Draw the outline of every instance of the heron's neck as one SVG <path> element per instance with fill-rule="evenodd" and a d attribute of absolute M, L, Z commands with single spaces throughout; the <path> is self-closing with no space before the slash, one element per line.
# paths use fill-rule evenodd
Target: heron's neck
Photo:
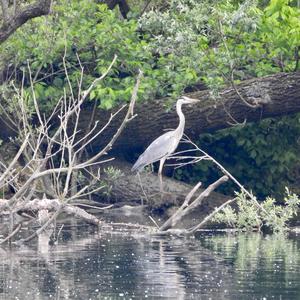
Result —
<path fill-rule="evenodd" d="M 185 124 L 185 118 L 183 113 L 182 112 L 181 108 L 182 104 L 177 102 L 176 106 L 176 110 L 179 117 L 179 124 L 176 130 L 177 131 L 178 131 L 181 136 L 183 135 Z"/>

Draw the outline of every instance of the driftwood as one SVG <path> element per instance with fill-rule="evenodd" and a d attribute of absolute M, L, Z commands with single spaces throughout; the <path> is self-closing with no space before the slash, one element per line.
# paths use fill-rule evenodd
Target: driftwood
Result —
<path fill-rule="evenodd" d="M 228 205 L 232 203 L 237 199 L 235 197 L 234 199 L 230 199 L 217 208 L 211 213 L 207 216 L 197 225 L 189 229 L 188 232 L 191 233 L 189 234 L 194 233 L 201 228 L 211 220 L 214 216 Z"/>
<path fill-rule="evenodd" d="M 175 226 L 183 217 L 187 215 L 193 210 L 194 210 L 202 204 L 203 199 L 207 198 L 211 193 L 214 190 L 221 184 L 227 181 L 228 177 L 225 175 L 212 184 L 199 195 L 196 199 L 192 200 L 192 198 L 198 189 L 200 185 L 200 183 L 197 184 L 186 197 L 185 200 L 178 210 L 161 226 L 160 226 L 159 230 L 162 231 L 168 230 L 170 228 Z"/>
<path fill-rule="evenodd" d="M 68 204 L 62 203 L 60 199 L 34 199 L 26 203 L 18 203 L 14 208 L 14 213 L 18 213 L 28 211 L 32 213 L 37 214 L 39 223 L 41 227 L 37 229 L 34 233 L 25 239 L 17 241 L 20 242 L 24 242 L 29 241 L 36 236 L 38 236 L 48 231 L 49 225 L 57 218 L 59 214 L 64 213 L 78 218 L 88 223 L 95 225 L 99 227 L 104 226 L 107 228 L 108 225 L 103 221 L 96 217 L 88 213 L 81 208 Z M 10 239 L 20 230 L 22 226 L 22 222 L 16 225 L 16 228 L 5 239 L 1 240 L 0 244 L 4 243 Z M 0 199 L 0 210 L 3 214 L 9 206 L 8 200 Z M 49 239 L 53 231 L 54 227 L 50 228 L 50 234 Z"/>

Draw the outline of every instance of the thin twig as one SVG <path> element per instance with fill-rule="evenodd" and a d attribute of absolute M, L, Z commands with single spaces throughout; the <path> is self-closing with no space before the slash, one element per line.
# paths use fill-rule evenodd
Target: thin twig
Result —
<path fill-rule="evenodd" d="M 29 135 L 27 135 L 24 140 L 19 150 L 15 156 L 14 158 L 6 169 L 4 173 L 1 175 L 0 180 L 0 185 L 2 182 L 5 178 L 10 172 L 11 170 L 17 162 L 19 158 L 23 152 L 28 143 L 29 139 Z"/>
<path fill-rule="evenodd" d="M 7 237 L 0 241 L 0 245 L 6 242 L 12 238 L 12 237 L 18 233 L 22 226 L 22 223 L 19 223 L 17 226 Z"/>
<path fill-rule="evenodd" d="M 150 218 L 150 219 L 159 230 L 159 226 L 153 217 L 149 215 L 148 217 Z"/>
<path fill-rule="evenodd" d="M 201 149 L 185 135 L 186 140 L 198 151 L 210 158 L 210 159 L 222 172 L 224 174 L 228 176 L 243 192 L 249 196 L 251 200 L 255 203 L 257 207 L 266 213 L 267 213 L 265 209 L 259 204 L 257 200 L 241 183 L 228 171 L 216 160 L 203 150 Z"/>
<path fill-rule="evenodd" d="M 244 104 L 251 108 L 256 108 L 260 106 L 256 104 L 254 105 L 253 105 L 248 102 L 239 91 L 236 86 L 234 80 L 234 65 L 232 57 L 227 44 L 226 39 L 224 34 L 222 24 L 220 19 L 219 22 L 219 30 L 221 37 L 223 43 L 228 57 L 229 59 L 230 74 L 230 78 L 229 80 L 232 87 L 238 96 L 242 101 Z"/>
<path fill-rule="evenodd" d="M 88 164 L 92 163 L 108 152 L 112 147 L 112 146 L 118 138 L 123 131 L 127 124 L 131 119 L 135 117 L 133 114 L 133 108 L 135 104 L 137 97 L 137 92 L 136 92 L 140 84 L 140 83 L 142 76 L 142 71 L 140 70 L 137 78 L 135 87 L 133 91 L 129 107 L 121 125 L 119 127 L 117 131 L 103 149 L 97 154 L 88 160 L 83 164 Z"/>
<path fill-rule="evenodd" d="M 203 219 L 204 220 L 197 225 L 193 227 L 188 229 L 188 231 L 190 234 L 195 232 L 202 227 L 210 220 L 211 220 L 214 215 L 220 211 L 226 206 L 230 204 L 236 200 L 238 198 L 234 198 L 227 201 L 213 211 L 213 212 Z"/>
<path fill-rule="evenodd" d="M 106 210 L 111 208 L 115 205 L 112 204 L 104 207 L 95 206 L 82 203 L 73 203 L 72 201 L 72 205 L 75 206 L 81 206 L 94 209 L 101 210 Z"/>
<path fill-rule="evenodd" d="M 143 14 L 144 14 L 152 0 L 148 0 L 146 4 L 141 12 L 139 16 L 139 18 L 141 18 Z"/>
<path fill-rule="evenodd" d="M 141 177 L 139 172 L 137 172 L 137 175 L 139 182 L 143 195 L 144 195 L 147 202 L 148 204 L 149 202 L 149 200 L 143 186 L 143 184 L 141 180 Z M 142 197 L 141 198 L 141 205 L 144 205 L 144 201 Z"/>

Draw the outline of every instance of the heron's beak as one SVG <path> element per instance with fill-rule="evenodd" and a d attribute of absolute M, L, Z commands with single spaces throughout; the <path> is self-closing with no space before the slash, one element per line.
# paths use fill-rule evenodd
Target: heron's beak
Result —
<path fill-rule="evenodd" d="M 182 96 L 181 98 L 189 102 L 190 104 L 194 103 L 198 103 L 201 101 L 199 99 L 191 98 L 186 96 Z"/>
<path fill-rule="evenodd" d="M 201 100 L 197 99 L 190 98 L 191 103 L 199 103 L 200 101 Z"/>

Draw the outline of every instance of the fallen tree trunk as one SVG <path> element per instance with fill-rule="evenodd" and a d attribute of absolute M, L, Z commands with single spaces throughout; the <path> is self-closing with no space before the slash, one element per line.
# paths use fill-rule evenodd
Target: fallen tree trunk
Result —
<path fill-rule="evenodd" d="M 292 73 L 280 73 L 261 78 L 256 78 L 243 82 L 236 86 L 240 94 L 251 106 L 242 101 L 234 88 L 230 87 L 223 90 L 220 94 L 221 98 L 217 101 L 212 100 L 208 90 L 192 93 L 187 96 L 200 99 L 202 103 L 192 106 L 183 108 L 187 119 L 185 132 L 191 137 L 196 137 L 200 134 L 206 132 L 226 128 L 236 121 L 241 122 L 248 121 L 246 122 L 258 121 L 265 118 L 285 115 L 295 113 L 300 111 L 300 72 Z M 179 122 L 174 107 L 168 112 L 164 99 L 157 99 L 137 104 L 135 110 L 137 116 L 129 125 L 115 144 L 115 149 L 123 150 L 134 147 L 145 147 L 166 129 L 175 128 Z M 95 145 L 100 148 L 115 131 L 120 126 L 121 115 L 95 142 Z M 99 127 L 103 127 L 111 112 L 106 112 L 98 109 L 96 113 L 96 118 L 99 122 Z M 91 108 L 89 107 L 82 113 L 81 126 L 83 129 L 89 124 L 91 115 Z"/>
<path fill-rule="evenodd" d="M 256 78 L 243 82 L 236 86 L 240 94 L 250 105 L 245 104 L 236 92 L 234 88 L 230 87 L 223 90 L 220 94 L 218 101 L 211 99 L 210 94 L 208 90 L 200 91 L 188 94 L 188 96 L 201 100 L 201 103 L 189 107 L 185 106 L 183 109 L 186 116 L 186 127 L 185 131 L 191 138 L 196 137 L 205 132 L 211 132 L 231 126 L 236 122 L 252 122 L 259 121 L 265 118 L 281 116 L 300 112 L 300 72 L 294 72 L 292 73 L 279 73 L 261 78 Z M 125 130 L 116 143 L 114 149 L 121 151 L 134 147 L 139 148 L 144 148 L 153 140 L 167 129 L 174 128 L 178 125 L 178 119 L 175 110 L 175 106 L 168 111 L 165 99 L 155 99 L 142 103 L 138 103 L 135 108 L 136 118 L 130 122 Z M 103 147 L 119 127 L 124 113 L 121 112 L 118 118 L 114 119 L 109 126 L 94 142 L 94 146 L 98 148 Z M 4 140 L 8 140 L 10 136 L 15 136 L 16 132 L 10 129 L 11 124 L 4 115 L 1 115 L 0 124 L 5 130 L 0 130 L 0 138 Z M 81 114 L 80 123 L 80 128 L 84 129 L 90 124 L 93 107 L 89 102 L 85 107 Z M 95 118 L 98 122 L 98 129 L 104 127 L 112 112 L 96 109 Z"/>

